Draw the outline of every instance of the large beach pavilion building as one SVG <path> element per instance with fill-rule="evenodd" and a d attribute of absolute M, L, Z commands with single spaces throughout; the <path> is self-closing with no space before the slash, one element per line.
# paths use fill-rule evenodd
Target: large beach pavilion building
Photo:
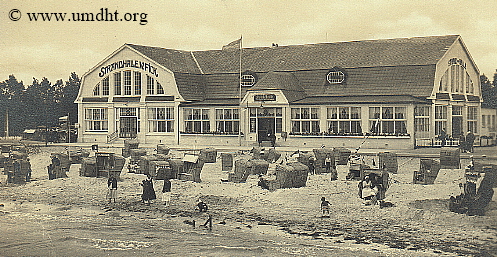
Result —
<path fill-rule="evenodd" d="M 275 134 L 277 145 L 318 147 L 322 145 L 335 146 L 398 149 L 437 145 L 437 136 L 444 132 L 455 138 L 469 130 L 481 137 L 481 95 L 478 69 L 459 35 L 438 36 L 299 45 L 247 48 L 227 47 L 223 50 L 187 51 L 129 44 L 125 44 L 84 74 L 77 102 L 79 107 L 79 142 L 106 142 L 134 137 L 143 143 L 175 145 L 252 145 L 268 140 L 268 134 Z M 495 128 L 495 112 L 490 110 L 488 121 L 486 126 Z"/>

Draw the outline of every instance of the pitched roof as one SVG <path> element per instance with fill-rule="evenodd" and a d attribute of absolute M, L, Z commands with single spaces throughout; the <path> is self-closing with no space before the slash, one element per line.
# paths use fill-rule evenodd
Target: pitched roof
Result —
<path fill-rule="evenodd" d="M 417 65 L 436 64 L 449 48 L 459 37 L 458 35 L 448 35 L 446 36 L 439 36 L 385 39 L 343 42 L 267 47 L 246 48 L 242 49 L 242 70 L 249 70 L 257 72 L 327 69 L 337 66 L 345 68 L 408 65 Z M 199 66 L 204 73 L 237 73 L 239 68 L 239 50 L 223 50 L 187 51 L 137 45 L 126 44 L 174 72 L 195 73 L 201 73 Z"/>
<path fill-rule="evenodd" d="M 344 42 L 268 47 L 246 48 L 242 49 L 242 71 L 247 70 L 258 72 L 327 69 L 337 66 L 345 68 L 408 65 L 417 65 L 436 64 L 449 48 L 459 37 L 457 34 L 447 36 L 439 36 L 406 38 L 371 40 Z M 239 50 L 210 50 L 208 51 L 195 51 L 194 54 L 204 73 L 238 72 L 239 66 Z"/>
<path fill-rule="evenodd" d="M 146 56 L 160 64 L 166 68 L 174 72 L 193 73 L 200 74 L 201 72 L 191 54 L 191 52 L 187 51 L 146 46 L 130 44 L 127 44 L 127 46 L 131 47 Z"/>
<path fill-rule="evenodd" d="M 242 71 L 249 70 L 257 73 L 261 79 L 251 90 L 275 88 L 282 89 L 291 102 L 300 99 L 304 96 L 314 96 L 391 95 L 411 95 L 417 97 L 430 97 L 433 87 L 436 64 L 450 47 L 460 37 L 457 35 L 388 39 L 271 47 L 246 48 L 242 49 Z M 239 50 L 227 50 L 187 51 L 135 45 L 127 45 L 148 57 L 175 73 L 176 82 L 181 95 L 187 100 L 219 99 L 238 98 L 240 93 L 238 84 L 239 60 Z M 349 76 L 345 84 L 330 85 L 326 84 L 326 73 L 335 66 L 341 67 Z M 251 88 L 243 87 L 242 95 Z"/>

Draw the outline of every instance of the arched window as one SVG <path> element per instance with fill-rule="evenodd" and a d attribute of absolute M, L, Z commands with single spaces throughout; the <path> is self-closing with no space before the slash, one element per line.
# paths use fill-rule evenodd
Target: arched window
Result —
<path fill-rule="evenodd" d="M 109 77 L 107 77 L 102 80 L 102 95 L 104 96 L 108 96 L 109 94 Z"/>
<path fill-rule="evenodd" d="M 94 87 L 93 92 L 93 96 L 99 96 L 100 94 L 100 83 L 96 83 L 98 84 Z"/>
<path fill-rule="evenodd" d="M 470 76 L 466 70 L 466 64 L 461 59 L 453 58 L 449 60 L 449 67 L 447 68 L 439 82 L 439 92 L 464 94 L 465 93 L 470 94 L 474 94 L 474 85 L 472 81 Z"/>
<path fill-rule="evenodd" d="M 156 90 L 157 94 L 161 95 L 164 94 L 164 90 L 161 84 L 157 81 L 156 80 L 157 92 Z"/>

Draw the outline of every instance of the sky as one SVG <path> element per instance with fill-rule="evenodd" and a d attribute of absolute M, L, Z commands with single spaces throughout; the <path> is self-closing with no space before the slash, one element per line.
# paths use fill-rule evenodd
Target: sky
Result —
<path fill-rule="evenodd" d="M 34 77 L 40 80 L 45 76 L 53 83 L 59 79 L 67 80 L 72 71 L 81 76 L 124 44 L 128 43 L 184 50 L 203 50 L 220 49 L 226 44 L 243 36 L 243 47 L 254 47 L 269 46 L 273 43 L 287 45 L 440 35 L 460 35 L 482 74 L 492 79 L 497 66 L 497 7 L 495 0 L 439 0 L 435 1 L 417 0 L 312 0 L 305 1 L 215 0 L 194 0 L 88 1 L 73 1 L 51 0 L 21 1 L 1 0 L 0 8 L 0 81 L 6 80 L 10 74 L 30 85 Z M 67 21 L 73 18 L 72 13 L 99 13 L 102 8 L 113 14 L 118 11 L 118 18 L 127 18 L 131 21 Z M 28 13 L 66 13 L 66 21 L 30 21 Z M 137 13 L 135 22 L 131 13 Z M 141 23 L 140 16 L 145 17 Z"/>

